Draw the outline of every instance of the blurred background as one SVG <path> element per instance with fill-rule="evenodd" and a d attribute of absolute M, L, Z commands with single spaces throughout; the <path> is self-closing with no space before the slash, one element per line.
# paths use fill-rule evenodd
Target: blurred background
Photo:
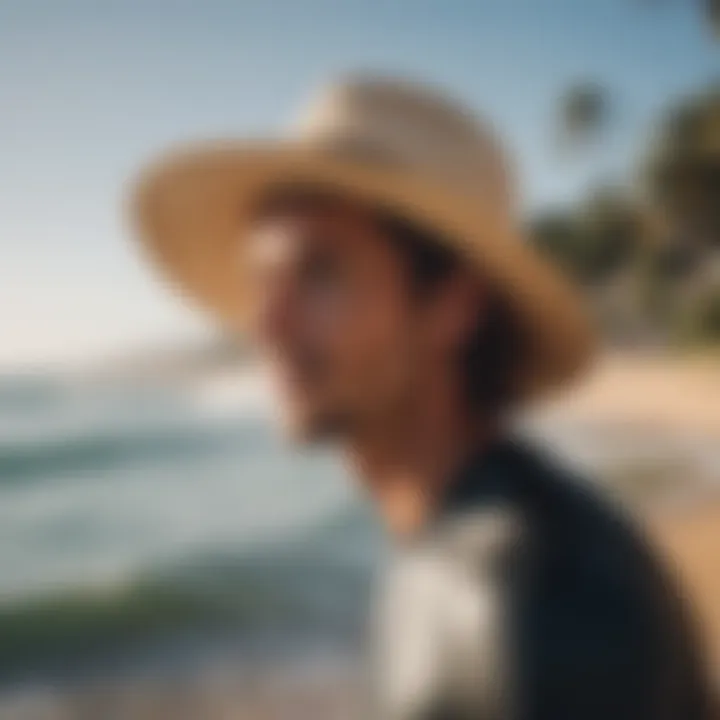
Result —
<path fill-rule="evenodd" d="M 681 577 L 702 621 L 709 651 L 720 676 L 720 3 L 713 0 L 275 0 L 124 0 L 0 0 L 0 719 L 317 717 L 352 705 L 370 579 L 383 557 L 383 539 L 370 512 L 332 453 L 299 454 L 274 436 L 267 385 L 239 340 L 227 337 L 153 277 L 136 250 L 123 212 L 127 186 L 145 160 L 173 143 L 200 138 L 274 134 L 313 88 L 345 70 L 372 70 L 432 81 L 469 102 L 495 124 L 515 156 L 529 238 L 581 284 L 604 337 L 603 356 L 587 382 L 524 419 L 528 431 L 552 442 L 569 461 L 591 469 L 612 493 L 641 517 Z"/>

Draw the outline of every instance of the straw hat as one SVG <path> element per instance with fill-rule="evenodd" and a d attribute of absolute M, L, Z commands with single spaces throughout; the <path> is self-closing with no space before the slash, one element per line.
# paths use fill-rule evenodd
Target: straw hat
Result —
<path fill-rule="evenodd" d="M 202 144 L 172 152 L 146 170 L 133 196 L 133 212 L 141 240 L 155 262 L 171 281 L 233 328 L 242 327 L 244 311 L 240 245 L 243 233 L 259 200 L 273 187 L 297 181 L 331 187 L 400 214 L 438 232 L 438 236 L 450 243 L 504 296 L 527 338 L 527 351 L 520 363 L 517 392 L 524 397 L 563 383 L 586 366 L 593 349 L 592 334 L 578 293 L 524 241 L 516 223 L 511 182 L 504 156 L 494 137 L 470 112 L 427 87 L 389 79 L 361 78 L 338 83 L 325 90 L 287 138 L 270 141 L 233 140 Z"/>

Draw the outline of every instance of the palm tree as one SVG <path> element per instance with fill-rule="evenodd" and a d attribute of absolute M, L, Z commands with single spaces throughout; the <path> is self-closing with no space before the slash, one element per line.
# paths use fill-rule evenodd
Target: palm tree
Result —
<path fill-rule="evenodd" d="M 601 284 L 613 276 L 630 262 L 637 250 L 643 233 L 641 214 L 630 199 L 617 189 L 601 187 L 593 192 L 585 201 L 566 212 L 555 211 L 547 213 L 535 219 L 530 230 L 536 245 L 567 272 L 584 284 Z"/>
<path fill-rule="evenodd" d="M 704 15 L 705 21 L 708 27 L 717 38 L 720 38 L 720 0 L 696 0 Z M 643 0 L 647 4 L 658 4 L 659 0 Z M 686 2 L 689 0 L 677 0 L 680 2 Z"/>
<path fill-rule="evenodd" d="M 575 149 L 597 139 L 600 134 L 608 125 L 610 114 L 610 105 L 608 93 L 600 84 L 587 81 L 578 83 L 568 88 L 559 100 L 559 109 L 558 128 L 560 132 L 560 139 L 564 147 Z"/>
<path fill-rule="evenodd" d="M 716 85 L 703 92 L 683 100 L 670 110 L 657 135 L 644 168 L 645 185 L 654 204 L 663 209 L 669 230 L 681 239 L 684 245 L 705 247 L 712 246 L 720 247 L 720 85 Z"/>
<path fill-rule="evenodd" d="M 705 0 L 707 21 L 712 31 L 716 37 L 720 37 L 720 0 Z"/>

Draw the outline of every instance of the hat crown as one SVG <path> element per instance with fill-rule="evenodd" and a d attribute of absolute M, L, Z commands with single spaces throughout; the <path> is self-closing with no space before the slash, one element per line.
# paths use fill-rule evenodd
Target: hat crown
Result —
<path fill-rule="evenodd" d="M 507 216 L 512 213 L 513 191 L 506 158 L 493 132 L 469 110 L 447 98 L 435 89 L 402 81 L 383 79 L 361 78 L 338 83 L 326 88 L 304 113 L 292 133 L 295 138 L 312 145 L 350 156 L 357 161 L 380 163 L 416 172 L 429 181 L 439 184 L 496 213 Z"/>

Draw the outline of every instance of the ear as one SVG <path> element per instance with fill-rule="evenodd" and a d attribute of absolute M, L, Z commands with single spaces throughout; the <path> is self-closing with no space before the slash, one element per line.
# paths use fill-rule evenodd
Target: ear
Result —
<path fill-rule="evenodd" d="M 453 274 L 437 288 L 436 294 L 428 309 L 428 324 L 430 341 L 436 349 L 444 354 L 453 354 L 464 345 L 477 328 L 485 313 L 486 301 L 486 292 L 477 279 L 466 272 L 462 271 Z"/>

